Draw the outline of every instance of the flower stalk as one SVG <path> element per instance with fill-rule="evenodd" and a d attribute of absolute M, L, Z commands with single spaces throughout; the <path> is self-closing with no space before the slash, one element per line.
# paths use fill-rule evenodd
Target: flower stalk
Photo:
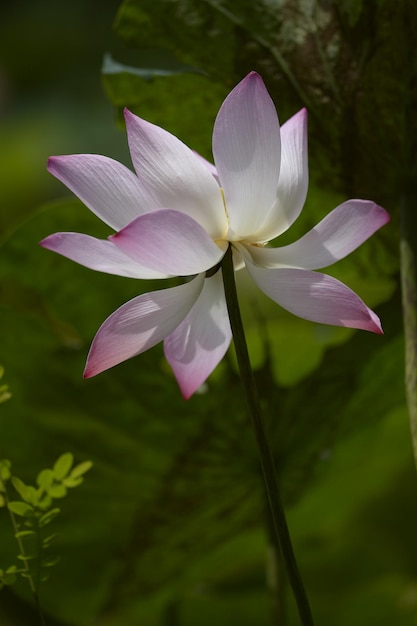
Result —
<path fill-rule="evenodd" d="M 295 598 L 302 626 L 313 626 L 313 619 L 308 599 L 295 557 L 281 496 L 277 481 L 275 464 L 265 431 L 259 398 L 251 366 L 238 301 L 234 273 L 232 248 L 230 244 L 222 262 L 222 269 L 225 294 L 239 370 L 259 453 L 261 467 L 274 531 L 278 541 L 290 584 Z"/>

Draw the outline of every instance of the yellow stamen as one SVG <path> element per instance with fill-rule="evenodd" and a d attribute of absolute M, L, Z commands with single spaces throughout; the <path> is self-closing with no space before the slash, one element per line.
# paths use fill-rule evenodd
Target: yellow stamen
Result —
<path fill-rule="evenodd" d="M 229 226 L 230 222 L 228 213 L 225 199 L 224 190 L 221 186 L 220 189 L 220 190 L 222 197 L 223 203 L 226 216 L 228 224 Z"/>

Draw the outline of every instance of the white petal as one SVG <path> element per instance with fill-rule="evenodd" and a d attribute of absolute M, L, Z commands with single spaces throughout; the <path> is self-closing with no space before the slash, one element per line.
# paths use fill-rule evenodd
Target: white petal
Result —
<path fill-rule="evenodd" d="M 156 271 L 183 276 L 200 273 L 213 267 L 221 260 L 227 247 L 226 241 L 216 245 L 199 223 L 184 213 L 168 209 L 161 209 L 144 215 L 138 218 L 121 231 L 110 238 L 124 253 L 139 263 Z"/>
<path fill-rule="evenodd" d="M 186 317 L 176 329 L 165 339 L 164 344 L 165 355 L 173 370 L 185 399 L 189 398 L 201 384 L 205 381 L 223 357 L 229 346 L 231 339 L 231 331 L 225 299 L 221 271 L 220 269 L 216 274 L 205 280 L 204 287 L 198 299 Z"/>
<path fill-rule="evenodd" d="M 93 341 L 87 360 L 84 377 L 91 377 L 147 350 L 161 341 L 182 321 L 197 299 L 203 286 L 204 280 L 204 274 L 197 277 L 190 282 L 176 287 L 144 294 L 133 299 L 123 305 L 118 309 L 102 324 Z"/>
<path fill-rule="evenodd" d="M 256 246 L 246 246 L 254 262 L 258 265 L 264 267 L 296 267 L 306 269 L 318 269 L 326 267 L 345 257 L 358 247 L 390 219 L 388 213 L 373 202 L 361 200 L 348 200 L 337 207 L 316 226 L 296 242 L 280 248 L 263 248 Z"/>
<path fill-rule="evenodd" d="M 194 153 L 205 166 L 211 174 L 215 179 L 218 184 L 219 184 L 219 179 L 216 167 L 209 161 L 195 151 L 193 151 Z"/>
<path fill-rule="evenodd" d="M 66 232 L 52 234 L 39 243 L 44 248 L 51 250 L 84 266 L 94 270 L 110 274 L 141 279 L 163 278 L 167 278 L 169 274 L 164 274 L 140 265 L 131 258 L 125 254 L 109 240 L 100 240 L 85 234 Z"/>
<path fill-rule="evenodd" d="M 259 75 L 252 72 L 234 88 L 222 105 L 216 119 L 213 136 L 213 153 L 221 185 L 224 189 L 226 204 L 230 225 L 229 240 L 248 239 L 252 242 L 254 234 L 258 231 L 275 202 L 280 168 L 280 135 L 278 119 L 275 107 Z"/>
<path fill-rule="evenodd" d="M 268 215 L 258 234 L 258 241 L 269 241 L 286 231 L 298 217 L 304 205 L 308 188 L 308 158 L 307 135 L 307 109 L 302 109 L 285 123 L 281 128 L 281 165 L 275 205 Z"/>
<path fill-rule="evenodd" d="M 104 222 L 115 230 L 119 230 L 139 215 L 153 207 L 150 196 L 140 184 L 134 173 L 117 161 L 100 155 L 88 154 L 69 155 L 50 157 L 48 161 L 48 171 L 62 182 L 94 213 Z"/>
<path fill-rule="evenodd" d="M 227 219 L 219 186 L 207 168 L 193 152 L 176 137 L 163 129 L 143 120 L 125 109 L 126 125 L 132 160 L 139 179 L 153 197 L 155 205 L 180 211 L 192 217 L 208 232 L 213 239 L 221 239 L 227 231 Z"/>
<path fill-rule="evenodd" d="M 281 306 L 295 315 L 314 322 L 332 325 L 349 327 L 366 330 L 381 334 L 382 330 L 379 319 L 352 290 L 338 280 L 324 274 L 300 269 L 264 269 L 247 262 L 247 268 L 253 279 L 263 292 Z"/>

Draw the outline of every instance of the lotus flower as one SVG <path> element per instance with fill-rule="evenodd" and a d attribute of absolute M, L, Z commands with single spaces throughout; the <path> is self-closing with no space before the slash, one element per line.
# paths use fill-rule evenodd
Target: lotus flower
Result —
<path fill-rule="evenodd" d="M 50 157 L 48 170 L 78 196 L 85 205 L 116 232 L 105 241 L 80 233 L 56 233 L 43 240 L 41 245 L 94 270 L 140 279 L 184 277 L 184 284 L 140 295 L 121 306 L 100 327 L 91 346 L 84 375 L 90 377 L 145 351 L 163 340 L 165 353 L 185 398 L 189 398 L 206 379 L 223 357 L 231 341 L 231 333 L 223 288 L 221 262 L 228 246 L 232 246 L 236 271 L 245 265 L 252 279 L 265 294 L 285 309 L 302 318 L 320 323 L 357 328 L 382 333 L 379 319 L 354 292 L 336 279 L 316 271 L 346 256 L 389 220 L 386 211 L 369 200 L 349 200 L 338 206 L 315 227 L 295 243 L 281 247 L 266 247 L 267 243 L 285 232 L 300 215 L 308 188 L 307 113 L 301 110 L 280 127 L 275 107 L 260 76 L 253 71 L 233 89 L 221 106 L 214 125 L 213 140 L 214 167 L 168 132 L 125 110 L 127 134 L 135 173 L 118 162 L 104 156 L 84 154 Z"/>

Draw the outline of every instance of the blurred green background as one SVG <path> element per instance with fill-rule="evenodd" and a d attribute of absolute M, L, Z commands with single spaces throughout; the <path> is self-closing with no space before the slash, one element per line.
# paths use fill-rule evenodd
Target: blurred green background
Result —
<path fill-rule="evenodd" d="M 293 241 L 347 197 L 365 197 L 381 203 L 392 215 L 391 223 L 347 259 L 328 270 L 359 293 L 380 314 L 386 334 L 380 336 L 312 324 L 291 316 L 256 292 L 242 275 L 239 287 L 249 342 L 297 555 L 317 623 L 322 626 L 417 625 L 417 489 L 404 394 L 404 349 L 398 274 L 399 208 L 405 181 L 414 177 L 417 135 L 412 112 L 416 101 L 417 6 L 405 0 L 303 2 L 295 0 L 151 0 L 50 2 L 13 2 L 2 8 L 0 23 L 0 236 L 1 247 L 0 360 L 12 398 L 0 406 L 0 458 L 10 458 L 15 474 L 30 483 L 64 451 L 95 462 L 83 485 L 69 495 L 56 522 L 60 560 L 40 592 L 48 625 L 95 626 L 296 625 L 298 620 L 284 574 L 280 569 L 281 608 L 277 611 L 270 589 L 270 543 L 256 449 L 248 424 L 232 350 L 202 391 L 184 402 L 159 347 L 92 380 L 81 379 L 88 346 L 101 322 L 124 301 L 156 285 L 91 272 L 38 247 L 39 240 L 59 230 L 106 235 L 106 228 L 46 172 L 46 158 L 54 154 L 97 152 L 130 163 L 120 112 L 123 105 L 176 134 L 209 159 L 214 116 L 226 94 L 250 69 L 260 71 L 274 99 L 282 122 L 304 105 L 309 109 L 310 190 L 304 213 L 282 241 Z M 25 581 L 0 591 L 0 626 L 38 624 Z M 16 550 L 7 514 L 0 508 L 0 568 L 14 561 Z M 137 71 L 115 72 L 100 74 L 105 54 Z"/>

